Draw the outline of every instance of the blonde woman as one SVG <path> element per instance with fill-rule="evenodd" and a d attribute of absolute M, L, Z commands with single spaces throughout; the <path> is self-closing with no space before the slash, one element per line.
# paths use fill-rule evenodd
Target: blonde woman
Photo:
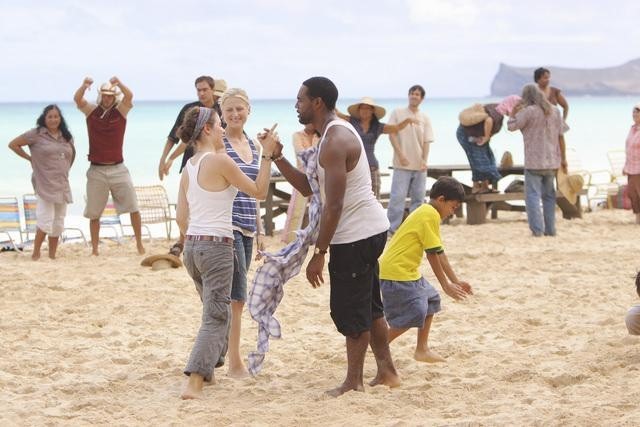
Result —
<path fill-rule="evenodd" d="M 265 197 L 268 190 L 272 154 L 278 137 L 271 132 L 267 132 L 261 143 L 266 154 L 260 166 L 255 182 L 245 175 L 237 165 L 226 153 L 220 119 L 210 108 L 194 107 L 186 115 L 178 134 L 182 141 L 195 148 L 196 153 L 187 163 L 181 178 L 177 210 L 177 221 L 181 231 L 186 237 L 184 256 L 184 264 L 195 285 L 203 303 L 202 323 L 184 373 L 190 377 L 182 395 L 183 399 L 202 398 L 203 381 L 214 381 L 214 368 L 225 354 L 228 340 L 230 309 L 230 294 L 233 272 L 233 248 L 232 207 L 238 190 L 255 197 Z"/>

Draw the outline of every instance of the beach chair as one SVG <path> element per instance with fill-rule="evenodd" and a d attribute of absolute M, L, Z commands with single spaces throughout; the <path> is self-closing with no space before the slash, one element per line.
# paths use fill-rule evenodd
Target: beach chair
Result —
<path fill-rule="evenodd" d="M 626 159 L 626 152 L 623 150 L 612 150 L 607 152 L 607 156 L 610 164 L 612 178 L 618 185 L 622 186 L 627 184 L 627 177 L 623 174 L 623 170 Z"/>
<path fill-rule="evenodd" d="M 146 228 L 151 239 L 151 234 L 147 225 L 152 224 L 164 224 L 167 238 L 171 239 L 172 221 L 175 221 L 175 204 L 169 203 L 167 193 L 164 187 L 160 185 L 152 186 L 136 186 L 135 189 L 143 227 Z"/>
<path fill-rule="evenodd" d="M 0 197 L 0 234 L 6 236 L 8 240 L 4 241 L 9 243 L 11 248 L 16 251 L 20 251 L 22 249 L 17 246 L 11 233 L 17 234 L 20 239 L 20 243 L 23 244 L 22 230 L 20 220 L 20 212 L 17 197 Z"/>
<path fill-rule="evenodd" d="M 111 196 L 109 196 L 107 203 L 100 218 L 100 227 L 101 231 L 105 229 L 112 230 L 114 235 L 108 238 L 115 240 L 119 245 L 124 235 L 124 231 L 123 226 L 121 222 L 119 214 L 118 214 L 113 200 Z"/>
<path fill-rule="evenodd" d="M 37 218 L 36 214 L 37 210 L 37 196 L 34 194 L 26 194 L 22 196 L 25 225 L 25 233 L 28 241 L 29 239 L 29 234 L 33 233 L 35 238 Z M 89 246 L 82 230 L 78 228 L 70 227 L 65 227 L 61 238 L 62 242 L 73 239 L 71 237 L 67 237 L 67 232 L 74 232 L 79 234 L 75 238 L 82 239 L 86 247 Z"/>
<path fill-rule="evenodd" d="M 587 210 L 590 210 L 589 183 L 591 179 L 591 173 L 583 167 L 580 157 L 577 151 L 574 147 L 566 147 L 565 152 L 568 165 L 568 175 L 580 175 L 583 179 L 583 188 L 585 195 L 587 203 Z"/>

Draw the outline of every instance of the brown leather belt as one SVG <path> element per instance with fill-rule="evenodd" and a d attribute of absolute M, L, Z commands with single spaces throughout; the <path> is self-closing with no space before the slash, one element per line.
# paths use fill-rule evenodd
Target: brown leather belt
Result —
<path fill-rule="evenodd" d="M 212 241 L 216 242 L 233 243 L 234 239 L 233 238 L 216 236 L 206 235 L 188 235 L 184 237 L 188 240 L 195 241 Z"/>

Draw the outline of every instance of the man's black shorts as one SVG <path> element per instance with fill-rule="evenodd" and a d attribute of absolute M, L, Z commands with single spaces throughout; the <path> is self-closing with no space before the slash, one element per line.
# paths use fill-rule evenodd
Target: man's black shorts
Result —
<path fill-rule="evenodd" d="M 339 332 L 346 336 L 353 335 L 370 330 L 372 321 L 383 316 L 383 306 L 380 293 L 378 259 L 383 252 L 387 237 L 387 231 L 359 241 L 345 244 L 330 245 L 329 271 L 330 281 L 330 304 L 331 316 Z"/>

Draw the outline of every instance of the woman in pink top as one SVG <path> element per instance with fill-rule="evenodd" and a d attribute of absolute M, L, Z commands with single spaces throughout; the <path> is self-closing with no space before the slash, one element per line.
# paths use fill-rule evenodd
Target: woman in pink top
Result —
<path fill-rule="evenodd" d="M 271 161 L 278 135 L 269 130 L 258 138 L 263 148 L 262 162 L 255 182 L 244 174 L 233 159 L 227 154 L 223 139 L 224 131 L 219 117 L 212 109 L 196 106 L 186 113 L 178 134 L 182 141 L 195 149 L 196 153 L 187 163 L 181 178 L 176 215 L 181 234 L 185 235 L 184 264 L 195 285 L 203 304 L 201 325 L 184 373 L 190 377 L 182 395 L 183 399 L 202 398 L 203 381 L 214 381 L 214 367 L 220 366 L 226 352 L 230 321 L 230 297 L 234 265 L 232 218 L 232 204 L 238 190 L 257 198 L 265 198 L 269 187 Z"/>
<path fill-rule="evenodd" d="M 632 209 L 636 217 L 636 224 L 640 224 L 640 103 L 633 108 L 632 114 L 634 123 L 629 132 L 626 142 L 626 159 L 623 171 L 627 176 L 628 180 L 628 194 L 631 200 Z"/>
<path fill-rule="evenodd" d="M 64 228 L 64 219 L 66 214 L 67 204 L 72 203 L 72 197 L 68 177 L 70 168 L 75 158 L 75 149 L 73 143 L 73 138 L 57 105 L 47 105 L 37 120 L 37 127 L 17 137 L 9 143 L 9 148 L 19 156 L 29 161 L 33 170 L 32 181 L 37 198 L 36 219 L 36 231 L 32 259 L 36 260 L 40 258 L 41 245 L 48 234 L 48 245 L 49 258 L 55 259 L 59 238 Z M 24 151 L 23 146 L 29 146 L 29 153 Z"/>

